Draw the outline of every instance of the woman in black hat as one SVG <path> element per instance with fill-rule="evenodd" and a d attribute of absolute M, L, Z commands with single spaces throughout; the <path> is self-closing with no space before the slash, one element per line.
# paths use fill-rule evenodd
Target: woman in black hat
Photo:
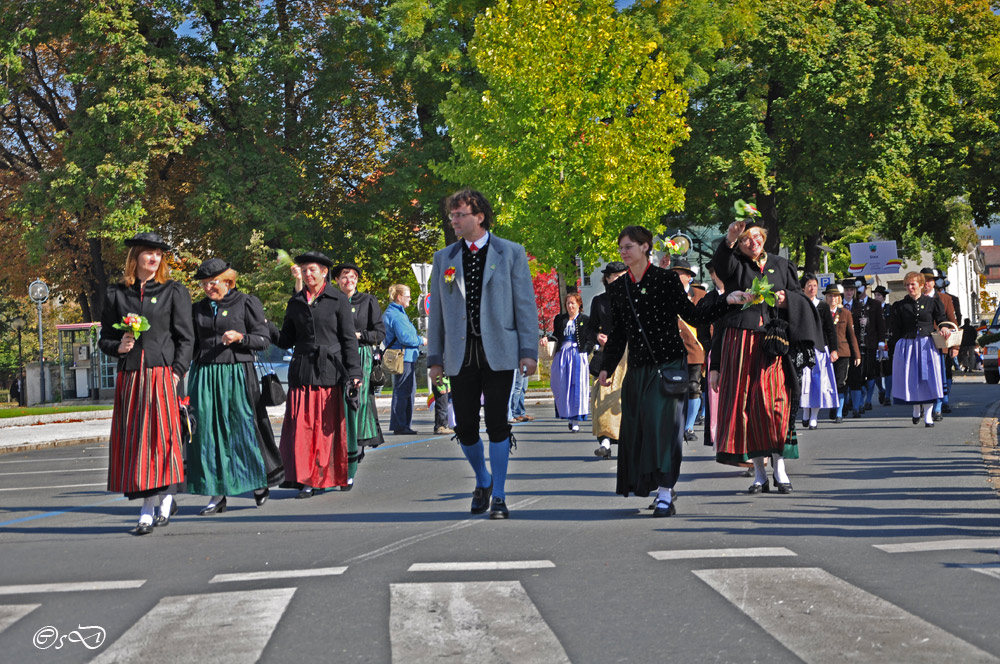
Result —
<path fill-rule="evenodd" d="M 357 410 L 348 409 L 348 483 L 343 490 L 352 488 L 357 466 L 363 457 L 365 446 L 376 447 L 384 441 L 378 418 L 374 395 L 370 379 L 375 356 L 375 350 L 385 338 L 385 329 L 381 319 L 382 313 L 376 298 L 372 294 L 359 292 L 357 286 L 361 271 L 356 264 L 347 262 L 338 265 L 332 269 L 331 273 L 341 292 L 348 297 L 353 317 L 360 356 L 361 370 L 361 384 Z"/>
<path fill-rule="evenodd" d="M 348 485 L 347 419 L 344 393 L 352 387 L 356 390 L 361 387 L 361 365 L 353 316 L 349 298 L 327 283 L 332 261 L 320 252 L 308 252 L 295 257 L 295 263 L 300 267 L 304 288 L 292 296 L 287 305 L 284 322 L 276 345 L 282 348 L 295 348 L 289 369 L 289 390 L 281 436 L 280 447 L 287 482 L 302 487 L 296 498 L 309 498 L 318 490 Z"/>
<path fill-rule="evenodd" d="M 592 434 L 598 439 L 599 444 L 594 453 L 600 458 L 611 459 L 611 445 L 618 442 L 621 420 L 621 392 L 622 384 L 627 368 L 627 349 L 621 361 L 610 378 L 610 386 L 604 387 L 595 382 L 591 394 Z M 585 327 L 587 338 L 598 347 L 590 361 L 590 373 L 595 376 L 600 373 L 604 348 L 613 325 L 610 296 L 607 292 L 608 285 L 626 273 L 628 268 L 622 261 L 612 261 L 602 269 L 602 281 L 606 291 L 595 296 L 591 301 L 591 315 Z"/>
<path fill-rule="evenodd" d="M 226 512 L 228 496 L 254 491 L 255 503 L 262 506 L 269 496 L 269 485 L 281 483 L 284 471 L 265 408 L 261 419 L 260 390 L 254 366 L 254 352 L 265 350 L 270 344 L 269 328 L 262 305 L 257 297 L 236 290 L 237 274 L 225 260 L 213 257 L 203 262 L 195 274 L 206 297 L 194 304 L 192 312 L 195 331 L 194 355 L 188 391 L 195 423 L 188 458 L 188 492 L 212 497 L 200 515 Z"/>
<path fill-rule="evenodd" d="M 110 444 L 108 490 L 123 492 L 128 499 L 143 498 L 139 521 L 133 532 L 138 535 L 150 534 L 154 526 L 165 526 L 177 508 L 173 496 L 184 479 L 180 417 L 177 386 L 190 364 L 193 341 L 190 295 L 182 285 L 169 279 L 169 270 L 163 255 L 170 247 L 156 233 L 139 233 L 124 243 L 129 247 L 122 282 L 109 286 L 103 308 L 99 346 L 105 354 L 118 360 Z M 126 316 L 148 323 L 148 329 L 136 331 L 114 328 L 126 324 Z"/>

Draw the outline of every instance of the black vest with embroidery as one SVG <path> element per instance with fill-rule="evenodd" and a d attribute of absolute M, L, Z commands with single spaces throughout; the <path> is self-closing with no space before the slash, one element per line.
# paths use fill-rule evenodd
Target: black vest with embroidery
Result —
<path fill-rule="evenodd" d="M 489 245 L 489 241 L 476 252 L 471 251 L 467 242 L 462 240 L 462 253 L 463 271 L 465 283 L 465 294 L 467 314 L 467 331 L 470 336 L 481 337 L 480 320 L 483 281 Z"/>

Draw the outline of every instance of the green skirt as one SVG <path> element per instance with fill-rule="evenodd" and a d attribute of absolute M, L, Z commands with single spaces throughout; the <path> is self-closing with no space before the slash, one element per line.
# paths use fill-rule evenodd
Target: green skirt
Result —
<path fill-rule="evenodd" d="M 362 382 L 359 392 L 359 407 L 356 411 L 347 406 L 345 392 L 345 405 L 347 437 L 348 467 L 348 477 L 353 478 L 356 473 L 358 463 L 364 458 L 364 446 L 375 447 L 384 442 L 378 419 L 377 409 L 370 382 L 371 371 L 374 359 L 372 346 L 360 345 L 359 352 L 361 360 Z"/>
<path fill-rule="evenodd" d="M 188 388 L 194 425 L 187 461 L 187 485 L 189 493 L 203 495 L 237 495 L 267 486 L 265 466 L 260 450 L 254 423 L 255 412 L 247 398 L 246 375 L 243 364 L 211 364 L 203 365 L 195 363 L 192 367 Z"/>

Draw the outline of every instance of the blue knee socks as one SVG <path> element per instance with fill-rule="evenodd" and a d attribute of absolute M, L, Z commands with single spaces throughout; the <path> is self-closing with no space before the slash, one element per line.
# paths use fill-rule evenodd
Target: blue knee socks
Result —
<path fill-rule="evenodd" d="M 700 410 L 702 401 L 701 397 L 689 399 L 687 408 L 687 412 L 685 426 L 685 430 L 693 430 L 695 421 Z"/>
<path fill-rule="evenodd" d="M 836 417 L 843 417 L 843 409 L 845 404 L 845 400 L 846 394 L 838 394 L 838 406 L 836 412 Z"/>
<path fill-rule="evenodd" d="M 866 385 L 865 403 L 866 407 L 872 403 L 873 396 L 875 392 L 876 385 L 876 381 L 873 379 L 869 379 Z"/>
<path fill-rule="evenodd" d="M 460 445 L 463 452 L 473 469 L 476 476 L 476 486 L 484 488 L 490 485 L 491 478 L 486 466 L 484 445 L 481 439 L 472 445 Z"/>
<path fill-rule="evenodd" d="M 510 440 L 506 439 L 498 442 L 490 442 L 490 466 L 493 476 L 493 496 L 502 500 L 505 499 L 505 486 L 510 448 Z"/>
<path fill-rule="evenodd" d="M 862 397 L 862 390 L 854 390 L 850 390 L 851 400 L 851 404 L 852 410 L 860 410 L 863 408 Z"/>

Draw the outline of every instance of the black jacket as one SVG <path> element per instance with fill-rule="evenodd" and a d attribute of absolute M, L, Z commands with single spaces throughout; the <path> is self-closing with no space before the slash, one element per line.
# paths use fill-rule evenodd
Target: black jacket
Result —
<path fill-rule="evenodd" d="M 935 323 L 942 323 L 948 320 L 942 304 L 939 299 L 921 295 L 916 301 L 908 295 L 892 305 L 893 311 L 890 320 L 893 326 L 892 335 L 894 340 L 905 338 L 912 339 L 928 336 L 935 330 Z"/>
<path fill-rule="evenodd" d="M 324 289 L 311 303 L 307 303 L 305 289 L 295 294 L 287 304 L 284 322 L 276 345 L 282 348 L 295 348 L 289 369 L 289 389 L 308 385 L 332 387 L 341 384 L 349 378 L 361 378 L 361 368 L 353 317 L 348 297 L 328 283 Z"/>
<path fill-rule="evenodd" d="M 790 261 L 768 252 L 763 274 L 758 266 L 737 247 L 731 249 L 723 238 L 712 259 L 717 275 L 723 282 L 727 293 L 738 291 L 749 291 L 754 279 L 766 275 L 774 293 L 783 290 L 787 292 L 801 291 L 795 267 Z M 744 310 L 737 308 L 725 316 L 724 321 L 725 326 L 740 329 L 760 330 L 770 319 L 773 309 L 762 303 L 751 306 Z"/>
<path fill-rule="evenodd" d="M 593 297 L 590 306 L 590 313 L 586 327 L 586 331 L 589 342 L 596 345 L 598 334 L 609 334 L 613 323 L 613 316 L 611 308 L 610 297 L 606 291 Z"/>
<path fill-rule="evenodd" d="M 270 344 L 270 334 L 262 303 L 254 296 L 232 289 L 217 303 L 218 313 L 214 312 L 210 298 L 204 298 L 193 305 L 192 312 L 195 334 L 193 361 L 202 364 L 228 364 L 253 361 L 253 351 L 264 351 Z M 222 345 L 222 335 L 231 329 L 244 335 L 240 341 L 229 345 Z"/>
<path fill-rule="evenodd" d="M 591 339 L 588 329 L 589 317 L 584 314 L 580 313 L 577 317 L 574 337 L 573 341 L 577 344 L 578 351 L 582 353 L 588 353 L 591 349 L 594 343 Z M 556 350 L 560 349 L 565 340 L 564 334 L 569 318 L 568 313 L 561 313 L 556 315 L 553 325 L 553 334 L 547 338 L 556 342 Z"/>
<path fill-rule="evenodd" d="M 882 305 L 871 297 L 867 297 L 863 305 L 859 298 L 855 297 L 850 308 L 852 315 L 855 332 L 859 345 L 870 350 L 877 348 L 878 343 L 886 341 L 885 317 L 882 311 Z M 861 319 L 865 319 L 864 324 Z"/>
<path fill-rule="evenodd" d="M 372 294 L 357 292 L 350 298 L 350 303 L 356 332 L 360 332 L 359 345 L 377 346 L 382 343 L 386 335 L 385 329 L 382 319 L 382 313 L 377 300 Z"/>
<path fill-rule="evenodd" d="M 150 280 L 142 291 L 138 281 L 130 287 L 120 283 L 108 286 L 102 317 L 99 347 L 107 356 L 118 358 L 117 371 L 133 371 L 145 367 L 170 366 L 177 376 L 183 376 L 188 370 L 191 360 L 194 338 L 191 314 L 191 300 L 188 292 L 180 283 L 170 280 L 163 284 Z M 125 331 L 113 328 L 129 313 L 145 316 L 149 321 L 150 329 L 141 333 L 131 351 L 124 355 L 118 354 L 118 347 Z"/>

